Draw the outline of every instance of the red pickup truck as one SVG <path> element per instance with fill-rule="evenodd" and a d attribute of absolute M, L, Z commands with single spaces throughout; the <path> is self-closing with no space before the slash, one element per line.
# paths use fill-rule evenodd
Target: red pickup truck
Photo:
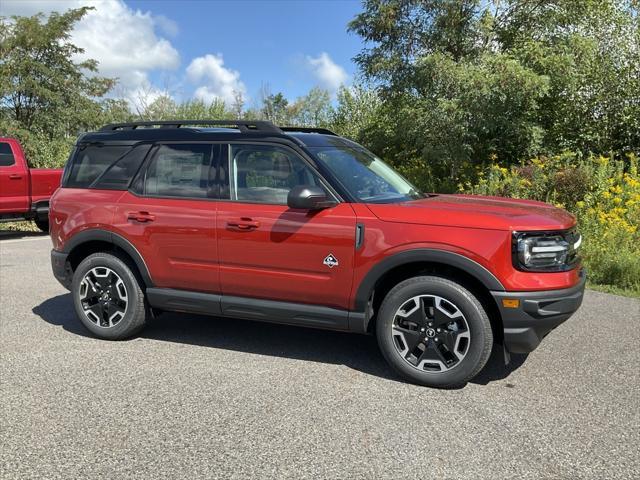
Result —
<path fill-rule="evenodd" d="M 0 222 L 27 220 L 33 220 L 40 229 L 45 232 L 49 232 L 48 215 L 50 197 L 59 186 L 63 169 L 30 169 L 19 142 L 13 138 L 0 138 Z"/>

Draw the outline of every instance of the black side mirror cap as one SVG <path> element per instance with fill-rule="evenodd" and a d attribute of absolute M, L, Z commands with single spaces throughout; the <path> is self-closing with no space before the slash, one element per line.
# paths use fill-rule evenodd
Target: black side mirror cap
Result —
<path fill-rule="evenodd" d="M 336 202 L 330 199 L 324 189 L 320 187 L 312 185 L 300 185 L 292 188 L 288 193 L 287 202 L 288 207 L 293 209 L 318 210 L 335 206 Z"/>

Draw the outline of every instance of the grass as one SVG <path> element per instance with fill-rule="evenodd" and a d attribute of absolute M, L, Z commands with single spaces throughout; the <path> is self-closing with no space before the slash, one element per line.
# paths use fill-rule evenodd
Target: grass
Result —
<path fill-rule="evenodd" d="M 587 282 L 587 288 L 597 291 L 616 295 L 640 299 L 640 289 L 627 289 L 618 287 L 614 285 L 600 284 L 595 283 Z"/>
<path fill-rule="evenodd" d="M 33 221 L 19 221 L 17 222 L 12 222 L 0 223 L 0 231 L 23 232 L 40 232 L 40 231 Z"/>

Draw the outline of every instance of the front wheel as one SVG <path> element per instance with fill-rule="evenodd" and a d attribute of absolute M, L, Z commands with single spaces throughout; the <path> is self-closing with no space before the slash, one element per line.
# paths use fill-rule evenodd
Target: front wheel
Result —
<path fill-rule="evenodd" d="M 421 276 L 408 279 L 400 283 L 387 294 L 379 310 L 376 325 L 376 333 L 379 345 L 385 359 L 404 378 L 414 383 L 434 387 L 452 387 L 464 384 L 480 372 L 489 358 L 493 342 L 493 336 L 489 318 L 477 298 L 461 285 L 445 278 L 434 276 Z"/>
<path fill-rule="evenodd" d="M 72 286 L 72 292 L 75 310 L 82 323 L 91 333 L 100 338 L 112 340 L 124 339 L 133 336 L 145 326 L 147 315 L 144 294 L 132 269 L 124 260 L 117 256 L 108 253 L 100 252 L 89 256 L 80 263 L 74 272 Z"/>

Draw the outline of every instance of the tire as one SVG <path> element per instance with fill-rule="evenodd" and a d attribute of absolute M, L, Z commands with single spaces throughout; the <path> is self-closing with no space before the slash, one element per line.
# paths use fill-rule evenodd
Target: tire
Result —
<path fill-rule="evenodd" d="M 378 312 L 376 324 L 376 335 L 382 354 L 393 369 L 402 377 L 410 382 L 429 387 L 448 388 L 461 386 L 477 375 L 485 365 L 491 353 L 493 337 L 490 321 L 482 305 L 474 295 L 458 283 L 445 278 L 434 276 L 421 276 L 408 279 L 395 286 L 385 297 Z"/>
<path fill-rule="evenodd" d="M 39 219 L 35 219 L 34 222 L 39 229 L 43 232 L 48 234 L 49 232 L 49 223 L 48 219 L 43 220 Z"/>
<path fill-rule="evenodd" d="M 89 256 L 82 261 L 74 272 L 71 291 L 76 312 L 83 325 L 94 335 L 99 338 L 111 340 L 120 340 L 135 336 L 147 323 L 147 307 L 144 294 L 134 272 L 134 268 L 125 260 L 115 255 L 109 253 L 99 252 Z"/>

